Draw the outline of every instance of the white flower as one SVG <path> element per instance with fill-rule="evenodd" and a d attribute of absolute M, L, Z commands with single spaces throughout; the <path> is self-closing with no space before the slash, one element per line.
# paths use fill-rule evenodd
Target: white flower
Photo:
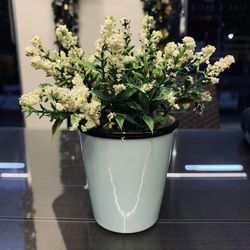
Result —
<path fill-rule="evenodd" d="M 113 112 L 110 112 L 107 116 L 107 117 L 110 123 L 114 118 L 115 118 L 117 114 Z"/>
<path fill-rule="evenodd" d="M 55 106 L 56 110 L 61 111 L 65 110 L 64 109 L 64 107 L 61 103 L 57 102 Z"/>
<path fill-rule="evenodd" d="M 177 103 L 175 103 L 176 101 L 175 92 L 171 91 L 167 92 L 166 92 L 164 96 L 164 99 L 172 106 L 173 106 Z"/>
<path fill-rule="evenodd" d="M 187 76 L 186 79 L 189 83 L 194 84 L 194 80 L 192 76 Z"/>
<path fill-rule="evenodd" d="M 162 33 L 159 31 L 153 31 L 152 33 L 151 40 L 150 38 L 151 45 L 153 49 L 156 49 L 158 44 L 162 38 Z"/>
<path fill-rule="evenodd" d="M 174 104 L 172 107 L 177 110 L 181 109 L 179 108 L 181 107 L 177 104 Z"/>
<path fill-rule="evenodd" d="M 207 46 L 201 49 L 201 52 L 197 52 L 194 56 L 195 62 L 193 62 L 197 65 L 202 64 L 200 63 L 207 62 L 205 63 L 209 64 L 209 59 L 214 52 L 215 52 L 216 48 L 214 46 L 208 45 Z"/>
<path fill-rule="evenodd" d="M 96 59 L 94 55 L 90 55 L 92 56 L 89 56 L 88 61 L 92 63 L 95 63 L 97 59 Z"/>
<path fill-rule="evenodd" d="M 82 130 L 85 131 L 100 124 L 100 119 L 101 103 L 99 99 L 93 95 L 90 97 L 91 93 L 85 85 L 76 85 L 71 89 L 54 86 L 45 86 L 44 88 L 43 97 L 48 99 L 52 101 L 57 100 L 55 107 L 58 111 L 72 112 L 71 119 L 71 129 L 76 129 L 80 124 L 80 122 L 85 121 L 86 123 L 82 125 Z"/>
<path fill-rule="evenodd" d="M 128 63 L 132 64 L 136 62 L 136 57 L 134 56 L 124 56 L 123 59 L 123 63 L 126 64 L 130 64 Z"/>
<path fill-rule="evenodd" d="M 151 83 L 147 83 L 143 85 L 140 89 L 143 93 L 144 93 L 151 91 L 154 87 L 155 86 Z"/>
<path fill-rule="evenodd" d="M 174 42 L 171 42 L 167 43 L 164 49 L 164 56 L 167 60 L 167 63 L 171 64 L 172 62 L 173 64 L 173 58 L 177 57 L 179 54 L 178 46 Z"/>
<path fill-rule="evenodd" d="M 112 121 L 116 116 L 117 114 L 113 112 L 110 112 L 107 116 L 109 122 L 104 126 L 108 126 L 109 129 L 113 129 L 112 128 L 116 123 Z"/>
<path fill-rule="evenodd" d="M 26 47 L 25 50 L 26 57 L 27 56 L 32 56 L 36 54 L 37 53 L 37 49 L 34 47 L 28 46 L 30 47 Z"/>
<path fill-rule="evenodd" d="M 79 86 L 83 85 L 83 80 L 81 76 L 77 73 L 72 80 L 72 82 L 75 86 Z"/>
<path fill-rule="evenodd" d="M 42 60 L 43 61 L 41 57 L 42 56 L 37 56 L 39 55 L 32 57 L 31 62 L 32 66 L 37 69 L 39 69 L 42 64 Z"/>
<path fill-rule="evenodd" d="M 106 39 L 111 36 L 111 35 L 116 24 L 116 19 L 112 16 L 110 15 L 106 17 L 104 23 L 101 27 L 101 32 L 100 30 L 101 36 L 104 39 Z"/>
<path fill-rule="evenodd" d="M 119 74 L 116 74 L 117 79 L 119 82 L 122 78 L 122 74 L 118 73 Z"/>
<path fill-rule="evenodd" d="M 220 60 L 216 62 L 212 65 L 209 64 L 206 70 L 208 76 L 216 77 L 220 75 L 219 74 L 223 72 L 226 68 L 229 68 L 231 64 L 235 62 L 235 60 L 233 56 L 229 55 L 225 57 L 220 59 Z"/>
<path fill-rule="evenodd" d="M 40 48 L 41 46 L 41 38 L 38 36 L 34 36 L 31 41 L 31 44 L 36 48 Z"/>
<path fill-rule="evenodd" d="M 107 67 L 113 68 L 114 66 L 117 71 L 119 75 L 120 74 L 121 74 L 124 69 L 124 64 L 122 60 L 123 57 L 120 55 L 110 55 L 107 61 L 108 61 L 108 63 Z"/>
<path fill-rule="evenodd" d="M 153 30 L 154 24 L 154 20 L 152 16 L 150 16 L 146 15 L 143 19 L 142 24 L 142 28 L 140 32 L 139 31 L 140 40 L 142 48 L 146 48 L 148 46 L 149 42 L 150 35 L 152 28 Z M 156 30 L 153 36 L 154 41 L 155 39 L 157 40 L 160 35 Z"/>
<path fill-rule="evenodd" d="M 142 30 L 143 30 L 147 32 L 149 32 L 154 26 L 154 20 L 152 16 L 150 16 L 146 15 L 143 19 L 142 24 Z"/>
<path fill-rule="evenodd" d="M 191 106 L 190 103 L 186 103 L 182 104 L 182 106 L 184 110 L 188 110 L 190 107 Z"/>
<path fill-rule="evenodd" d="M 96 51 L 98 52 L 102 51 L 103 46 L 106 45 L 107 39 L 115 32 L 113 31 L 116 24 L 116 19 L 112 16 L 107 16 L 105 19 L 104 23 L 101 27 L 101 28 L 100 32 L 101 36 L 96 42 Z"/>
<path fill-rule="evenodd" d="M 158 51 L 156 55 L 156 60 L 155 58 L 156 63 L 155 61 L 155 67 L 158 69 L 163 69 L 164 67 L 164 60 L 162 55 L 163 55 L 162 51 Z"/>
<path fill-rule="evenodd" d="M 213 99 L 212 98 L 209 92 L 207 91 L 203 91 L 205 92 L 200 93 L 200 98 L 202 102 L 209 102 Z"/>
<path fill-rule="evenodd" d="M 84 56 L 84 50 L 82 48 L 78 48 L 75 47 L 71 48 L 68 52 L 68 56 L 71 60 L 74 59 L 72 60 L 78 59 L 82 59 Z"/>
<path fill-rule="evenodd" d="M 70 124 L 71 122 L 70 126 L 70 130 L 74 130 L 78 128 L 80 124 L 79 124 L 81 120 L 82 120 L 86 117 L 85 116 L 84 114 L 74 114 L 70 116 Z M 86 131 L 85 129 L 84 131 Z"/>
<path fill-rule="evenodd" d="M 52 94 L 52 93 L 56 91 L 58 87 L 54 85 L 50 86 L 52 85 L 48 85 L 43 88 L 43 93 L 42 91 L 43 96 L 46 96 L 50 98 Z"/>
<path fill-rule="evenodd" d="M 107 45 L 110 49 L 111 52 L 117 53 L 121 53 L 124 49 L 125 43 L 124 39 L 123 34 L 116 33 L 112 35 L 111 35 L 107 41 Z"/>
<path fill-rule="evenodd" d="M 206 58 L 208 58 L 215 52 L 216 48 L 215 47 L 211 45 L 207 45 L 206 47 L 202 48 L 202 50 L 201 50 L 203 54 Z"/>
<path fill-rule="evenodd" d="M 41 100 L 40 95 L 40 89 L 39 91 L 38 89 L 33 92 L 31 92 L 24 94 L 21 96 L 19 101 L 21 106 L 32 107 L 37 104 L 40 103 Z"/>
<path fill-rule="evenodd" d="M 195 40 L 191 37 L 187 36 L 185 36 L 182 40 L 184 45 L 185 45 L 187 49 L 194 50 L 196 46 Z"/>
<path fill-rule="evenodd" d="M 209 77 L 209 81 L 210 80 L 212 84 L 216 84 L 219 83 L 219 78 L 215 77 Z"/>
<path fill-rule="evenodd" d="M 71 34 L 73 33 L 69 31 L 68 30 L 66 26 L 67 25 L 59 25 L 57 29 L 56 30 L 56 35 L 59 41 L 61 41 L 64 48 L 69 49 L 77 44 L 77 37 L 75 37 Z"/>
<path fill-rule="evenodd" d="M 121 18 L 120 20 L 121 28 L 119 29 L 119 33 L 123 34 L 124 39 L 127 40 L 131 40 L 130 22 L 130 20 L 126 18 Z"/>
<path fill-rule="evenodd" d="M 123 84 L 115 84 L 117 85 L 113 85 L 113 88 L 115 92 L 115 95 L 117 95 L 121 92 L 126 89 L 126 86 Z"/>
<path fill-rule="evenodd" d="M 55 72 L 55 64 L 49 60 L 45 59 L 38 55 L 31 57 L 31 62 L 32 66 L 36 69 L 41 69 L 45 71 L 48 75 L 53 75 Z"/>

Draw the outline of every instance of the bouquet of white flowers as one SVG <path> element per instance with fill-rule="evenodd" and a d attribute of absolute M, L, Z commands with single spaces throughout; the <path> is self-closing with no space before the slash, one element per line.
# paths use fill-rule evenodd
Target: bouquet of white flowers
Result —
<path fill-rule="evenodd" d="M 54 83 L 43 83 L 33 92 L 22 95 L 20 99 L 22 111 L 29 115 L 34 113 L 40 117 L 47 116 L 54 122 L 52 129 L 53 134 L 65 119 L 69 120 L 71 129 L 80 128 L 83 132 L 91 129 L 100 127 L 107 130 L 149 130 L 153 133 L 155 129 L 165 126 L 172 120 L 168 118 L 177 112 L 190 111 L 202 112 L 205 104 L 212 99 L 207 87 L 219 82 L 219 75 L 234 62 L 234 57 L 229 55 L 212 64 L 208 61 L 215 51 L 215 47 L 208 45 L 195 53 L 195 40 L 190 37 L 184 37 L 181 43 L 169 42 L 161 51 L 157 46 L 161 38 L 161 33 L 154 30 L 154 21 L 152 17 L 145 16 L 140 33 L 140 47 L 136 52 L 131 42 L 130 21 L 125 18 L 120 20 L 120 27 L 116 27 L 116 19 L 109 15 L 101 28 L 100 37 L 96 43 L 96 52 L 90 56 L 86 55 L 85 51 L 77 46 L 78 38 L 72 35 L 65 26 L 59 26 L 56 30 L 56 34 L 64 49 L 61 51 L 44 49 L 40 37 L 36 36 L 31 41 L 32 46 L 26 49 L 26 55 L 31 58 L 32 66 L 36 69 L 42 69 L 48 76 L 54 78 Z"/>

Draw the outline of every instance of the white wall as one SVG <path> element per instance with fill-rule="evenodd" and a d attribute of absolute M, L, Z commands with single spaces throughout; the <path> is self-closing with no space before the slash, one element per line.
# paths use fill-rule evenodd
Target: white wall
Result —
<path fill-rule="evenodd" d="M 42 39 L 44 46 L 50 48 L 54 47 L 55 36 L 54 31 L 53 12 L 52 14 L 51 0 L 12 0 L 14 11 L 14 15 L 16 31 L 18 52 L 20 73 L 23 93 L 34 90 L 38 85 L 38 83 L 45 82 L 47 81 L 44 73 L 33 69 L 30 65 L 30 61 L 25 55 L 24 50 L 29 44 L 29 42 L 34 35 L 39 35 Z M 79 14 L 79 29 L 80 43 L 83 48 L 91 53 L 94 51 L 95 45 L 95 41 L 99 36 L 99 32 L 100 26 L 103 22 L 106 15 L 111 14 L 118 18 L 127 17 L 131 19 L 131 30 L 133 34 L 132 41 L 138 41 L 138 34 L 141 21 L 143 16 L 142 5 L 140 0 L 81 0 Z M 35 115 L 26 119 L 26 126 L 33 128 L 50 128 L 51 126 L 47 118 L 39 120 Z"/>
<path fill-rule="evenodd" d="M 23 93 L 25 93 L 33 90 L 37 87 L 39 83 L 44 82 L 47 80 L 44 73 L 39 71 L 34 70 L 30 65 L 30 61 L 25 55 L 25 49 L 29 44 L 32 37 L 37 34 L 42 37 L 43 42 L 46 47 L 52 47 L 55 40 L 53 18 L 51 6 L 51 0 L 12 0 L 14 12 L 16 35 L 18 54 L 20 76 L 22 85 L 22 89 Z M 49 128 L 50 126 L 48 119 L 43 119 L 39 120 L 35 115 L 31 115 L 25 122 L 27 127 L 38 128 Z"/>

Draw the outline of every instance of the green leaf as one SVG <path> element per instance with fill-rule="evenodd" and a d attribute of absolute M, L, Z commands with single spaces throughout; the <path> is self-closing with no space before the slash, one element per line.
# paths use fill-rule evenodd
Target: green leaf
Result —
<path fill-rule="evenodd" d="M 65 85 L 66 83 L 67 85 L 67 81 L 65 80 L 63 80 L 59 82 L 56 82 L 56 85 L 60 87 Z"/>
<path fill-rule="evenodd" d="M 45 83 L 40 83 L 39 86 L 41 88 L 43 88 L 47 86 L 51 86 L 53 84 Z"/>
<path fill-rule="evenodd" d="M 153 73 L 155 77 L 158 81 L 163 77 L 164 77 L 162 70 L 156 69 L 158 70 L 154 70 Z"/>
<path fill-rule="evenodd" d="M 144 80 L 145 78 L 142 74 L 138 72 L 132 71 L 132 74 L 137 78 L 141 80 Z"/>
<path fill-rule="evenodd" d="M 123 76 L 125 80 L 127 83 L 132 84 L 132 79 L 131 79 L 127 76 L 125 75 Z"/>
<path fill-rule="evenodd" d="M 145 72 L 148 72 L 149 66 L 147 61 L 144 61 L 144 66 Z"/>
<path fill-rule="evenodd" d="M 137 92 L 137 89 L 133 88 L 127 88 L 125 91 L 121 92 L 121 97 L 124 98 L 129 98 L 130 97 Z"/>
<path fill-rule="evenodd" d="M 154 126 L 154 122 L 153 118 L 147 115 L 145 115 L 144 114 L 143 119 L 151 131 L 153 135 Z"/>
<path fill-rule="evenodd" d="M 127 105 L 131 108 L 137 110 L 141 110 L 139 111 L 143 110 L 141 106 L 135 102 L 127 102 Z"/>
<path fill-rule="evenodd" d="M 150 100 L 154 99 L 154 97 L 158 96 L 160 92 L 158 89 L 154 88 L 150 93 L 150 97 L 149 95 Z"/>
<path fill-rule="evenodd" d="M 58 129 L 61 125 L 63 121 L 64 120 L 58 119 L 56 120 L 55 121 L 52 127 L 52 136 L 54 136 Z"/>
<path fill-rule="evenodd" d="M 166 118 L 161 116 L 155 116 L 153 117 L 154 123 L 155 124 L 162 123 Z"/>
<path fill-rule="evenodd" d="M 145 94 L 141 92 L 140 92 L 138 96 L 139 98 L 139 102 L 143 109 L 146 110 L 148 109 L 149 101 L 149 100 L 146 94 Z"/>
<path fill-rule="evenodd" d="M 198 95 L 199 91 L 195 92 L 192 92 L 190 93 L 192 97 L 196 99 L 199 98 L 199 93 Z"/>
<path fill-rule="evenodd" d="M 179 55 L 175 58 L 174 63 L 175 61 L 175 65 L 184 54 L 186 51 L 186 49 L 184 48 L 181 50 L 179 50 Z"/>
<path fill-rule="evenodd" d="M 112 97 L 102 91 L 98 90 L 92 90 L 92 94 L 93 92 L 97 97 L 101 99 L 101 100 L 108 101 L 112 99 Z"/>
<path fill-rule="evenodd" d="M 79 64 L 83 66 L 91 69 L 96 70 L 96 68 L 94 64 L 89 62 L 85 60 L 81 60 L 80 62 L 79 60 Z"/>
<path fill-rule="evenodd" d="M 161 86 L 163 87 L 160 87 L 160 90 L 161 92 L 164 96 L 170 93 L 171 91 L 169 88 L 165 87 Z"/>
<path fill-rule="evenodd" d="M 49 59 L 52 61 L 57 61 L 55 60 L 60 59 L 60 56 L 55 54 L 51 54 L 50 52 L 49 57 Z"/>
<path fill-rule="evenodd" d="M 125 120 L 132 124 L 139 126 L 141 125 L 135 121 L 131 116 L 123 114 L 120 115 L 123 116 Z"/>
<path fill-rule="evenodd" d="M 124 122 L 124 120 L 125 120 L 123 116 L 118 114 L 115 118 L 116 121 L 120 129 L 122 130 Z"/>
<path fill-rule="evenodd" d="M 154 111 L 155 110 L 160 106 L 163 101 L 162 99 L 153 99 L 150 104 L 150 109 L 149 107 L 150 111 Z"/>

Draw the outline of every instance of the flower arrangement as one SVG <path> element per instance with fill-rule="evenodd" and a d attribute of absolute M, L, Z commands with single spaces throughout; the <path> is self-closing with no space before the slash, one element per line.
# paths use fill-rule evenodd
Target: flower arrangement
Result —
<path fill-rule="evenodd" d="M 26 55 L 31 58 L 31 63 L 34 68 L 43 70 L 54 82 L 40 84 L 39 88 L 20 97 L 20 103 L 23 112 L 29 115 L 33 113 L 40 117 L 47 116 L 54 122 L 52 128 L 53 134 L 64 120 L 69 120 L 71 129 L 80 128 L 83 132 L 91 129 L 100 127 L 106 129 L 126 131 L 131 130 L 151 130 L 151 132 L 160 127 L 165 126 L 171 121 L 170 116 L 176 112 L 191 111 L 202 112 L 206 103 L 212 100 L 207 86 L 219 83 L 219 75 L 234 62 L 234 57 L 229 55 L 212 64 L 208 61 L 215 51 L 215 47 L 208 45 L 195 53 L 195 40 L 190 37 L 184 37 L 181 43 L 168 42 L 163 50 L 159 50 L 157 46 L 162 36 L 160 31 L 155 31 L 153 18 L 145 15 L 140 33 L 140 48 L 136 50 L 131 43 L 130 20 L 124 18 L 120 20 L 120 26 L 116 27 L 117 23 L 113 16 L 107 16 L 101 29 L 100 37 L 96 42 L 96 52 L 92 55 L 88 56 L 83 49 L 77 46 L 78 38 L 73 36 L 64 25 L 59 26 L 56 30 L 56 36 L 64 48 L 64 51 L 49 50 L 44 48 L 40 38 L 36 35 L 31 41 L 31 46 L 26 49 Z"/>

